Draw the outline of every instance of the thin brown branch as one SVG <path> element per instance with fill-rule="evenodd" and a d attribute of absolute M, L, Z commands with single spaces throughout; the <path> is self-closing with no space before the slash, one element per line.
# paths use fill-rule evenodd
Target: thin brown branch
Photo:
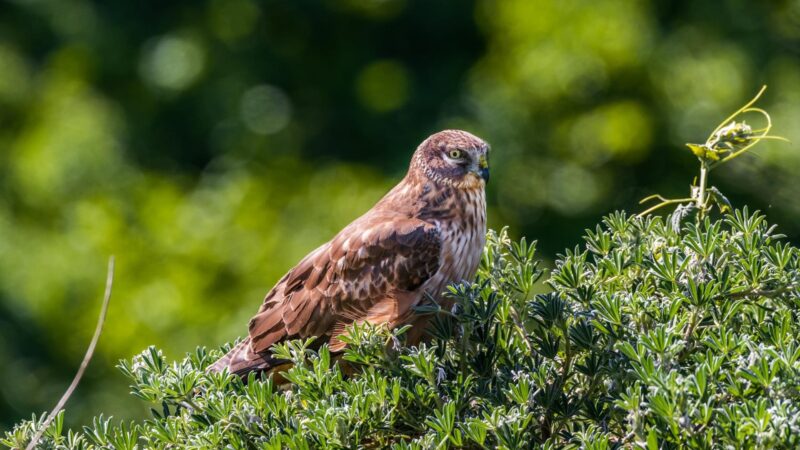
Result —
<path fill-rule="evenodd" d="M 57 415 L 62 409 L 77 387 L 84 374 L 87 367 L 93 356 L 94 351 L 99 340 L 106 318 L 108 306 L 110 299 L 112 290 L 114 271 L 114 257 L 110 256 L 108 264 L 106 282 L 104 296 L 94 335 L 89 345 L 79 368 L 72 382 L 57 404 L 52 411 L 48 414 L 47 418 L 32 439 L 25 450 L 33 450 L 43 434 Z"/>

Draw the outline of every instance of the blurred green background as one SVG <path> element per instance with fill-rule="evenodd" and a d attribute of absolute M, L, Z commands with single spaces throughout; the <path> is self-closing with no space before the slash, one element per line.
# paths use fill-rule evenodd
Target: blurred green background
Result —
<path fill-rule="evenodd" d="M 101 411 L 122 419 L 142 416 L 147 406 L 132 398 L 114 364 L 153 343 L 175 358 L 199 345 L 217 346 L 242 334 L 266 291 L 291 265 L 369 207 L 402 176 L 414 147 L 433 131 L 454 127 L 470 130 L 492 143 L 492 182 L 488 188 L 491 226 L 511 225 L 513 234 L 538 239 L 545 258 L 579 243 L 582 231 L 612 209 L 640 210 L 637 200 L 652 193 L 684 197 L 697 163 L 682 143 L 702 141 L 721 119 L 751 97 L 764 82 L 770 87 L 761 103 L 773 114 L 774 133 L 800 142 L 800 1 L 488 0 L 474 2 L 390 0 L 261 1 L 249 0 L 156 1 L 17 0 L 0 2 L 0 429 L 53 405 L 73 376 L 94 328 L 109 254 L 117 255 L 115 290 L 105 332 L 86 378 L 68 405 L 69 424 L 80 424 Z M 729 194 L 735 205 L 761 208 L 795 242 L 800 235 L 800 154 L 794 144 L 767 142 L 757 152 L 713 173 L 711 182 Z"/>

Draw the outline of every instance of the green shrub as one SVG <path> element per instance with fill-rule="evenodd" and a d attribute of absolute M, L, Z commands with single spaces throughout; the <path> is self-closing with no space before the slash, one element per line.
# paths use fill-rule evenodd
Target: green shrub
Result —
<path fill-rule="evenodd" d="M 351 327 L 344 354 L 335 356 L 311 340 L 286 342 L 273 348 L 277 357 L 294 363 L 282 376 L 287 382 L 277 385 L 272 377 L 252 375 L 244 381 L 232 375 L 206 373 L 204 369 L 228 348 L 208 352 L 203 348 L 171 365 L 155 347 L 118 366 L 133 383 L 132 394 L 156 406 L 149 421 L 118 425 L 100 415 L 81 432 L 63 431 L 63 411 L 48 427 L 37 447 L 78 449 L 191 448 L 269 449 L 366 448 L 423 449 L 464 448 L 640 448 L 650 450 L 678 448 L 800 448 L 800 253 L 783 239 L 758 211 L 734 210 L 720 191 L 707 183 L 710 171 L 746 152 L 763 139 L 781 139 L 770 135 L 771 121 L 765 110 L 753 106 L 765 89 L 711 132 L 705 143 L 688 145 L 701 164 L 699 180 L 686 198 L 647 197 L 660 202 L 633 218 L 620 211 L 607 217 L 593 230 L 586 230 L 585 245 L 558 257 L 543 294 L 533 294 L 543 273 L 535 256 L 536 243 L 512 242 L 506 232 L 490 232 L 476 281 L 450 287 L 455 306 L 447 312 L 431 301 L 416 312 L 433 315 L 432 340 L 415 348 L 402 345 L 406 328 L 392 330 L 370 325 Z M 35 417 L 7 433 L 0 445 L 24 449 L 46 421 Z M 766 125 L 755 130 L 740 118 L 748 113 L 763 117 Z M 646 214 L 669 205 L 679 205 L 666 219 Z M 714 206 L 727 215 L 713 222 L 709 217 Z"/>
<path fill-rule="evenodd" d="M 180 362 L 168 363 L 154 347 L 119 367 L 132 381 L 133 394 L 154 405 L 152 418 L 139 423 L 117 424 L 101 416 L 81 432 L 63 432 L 60 418 L 50 426 L 40 448 L 252 448 L 275 449 L 350 448 L 588 448 L 796 448 L 800 443 L 800 321 L 798 317 L 800 260 L 798 249 L 782 241 L 762 215 L 743 209 L 714 222 L 707 218 L 681 221 L 682 212 L 670 217 L 628 217 L 623 213 L 612 214 L 585 236 L 586 245 L 561 255 L 547 281 L 549 292 L 533 296 L 534 285 L 542 273 L 534 256 L 535 245 L 510 241 L 505 231 L 490 234 L 477 282 L 450 288 L 457 305 L 449 312 L 428 305 L 419 312 L 436 316 L 432 342 L 415 347 L 402 346 L 403 331 L 366 326 L 354 328 L 343 357 L 337 362 L 324 345 L 315 351 L 312 342 L 288 342 L 274 349 L 280 356 L 295 362 L 283 387 L 253 375 L 245 382 L 226 374 L 208 374 L 203 371 L 221 352 L 199 349 Z M 23 448 L 41 420 L 21 423 L 1 441 L 6 447 Z"/>

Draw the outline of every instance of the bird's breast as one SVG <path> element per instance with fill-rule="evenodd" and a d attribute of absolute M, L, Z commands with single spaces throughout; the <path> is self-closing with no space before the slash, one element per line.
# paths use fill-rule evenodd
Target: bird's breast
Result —
<path fill-rule="evenodd" d="M 426 283 L 425 289 L 433 296 L 438 299 L 449 284 L 473 280 L 479 264 L 485 242 L 486 228 L 486 218 L 485 195 L 483 189 L 471 191 L 463 191 L 453 195 L 448 206 L 450 213 L 444 218 L 434 220 L 441 233 L 442 243 L 439 271 Z"/>

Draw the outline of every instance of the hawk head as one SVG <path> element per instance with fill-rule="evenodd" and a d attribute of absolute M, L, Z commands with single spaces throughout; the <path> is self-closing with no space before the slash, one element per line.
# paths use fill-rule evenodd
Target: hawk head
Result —
<path fill-rule="evenodd" d="M 481 139 L 467 132 L 459 130 L 445 130 L 432 135 L 422 142 L 415 152 L 412 162 L 412 170 L 416 170 L 432 181 L 463 189 L 470 189 L 483 188 L 489 179 L 488 153 L 489 145 Z"/>

